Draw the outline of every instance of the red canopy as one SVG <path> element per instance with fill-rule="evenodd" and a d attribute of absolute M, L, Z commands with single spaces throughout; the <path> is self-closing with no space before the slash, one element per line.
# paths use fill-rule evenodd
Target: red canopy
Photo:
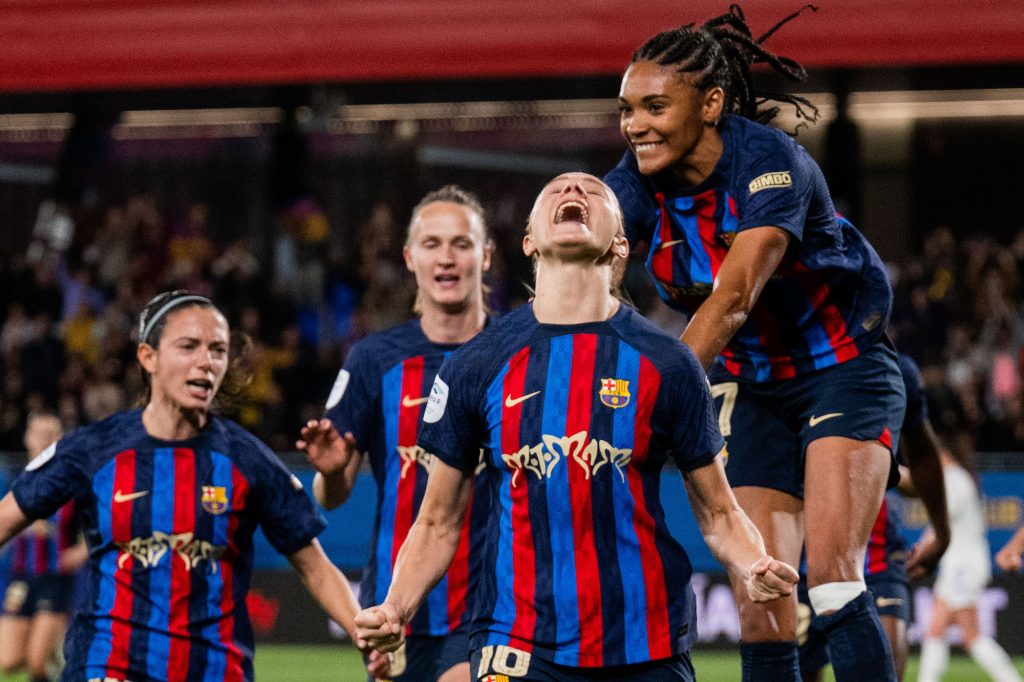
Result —
<path fill-rule="evenodd" d="M 391 0 L 384 2 L 341 0 L 5 0 L 0 3 L 0 91 L 67 90 L 313 82 L 376 81 L 436 78 L 598 75 L 619 73 L 634 48 L 654 32 L 721 13 L 728 6 L 726 0 L 621 0 Z M 774 50 L 814 67 L 844 67 L 1024 62 L 1024 1 L 1012 0 L 821 0 L 819 12 L 800 17 L 767 43 Z M 751 0 L 742 4 L 756 34 L 799 6 L 799 1 Z"/>

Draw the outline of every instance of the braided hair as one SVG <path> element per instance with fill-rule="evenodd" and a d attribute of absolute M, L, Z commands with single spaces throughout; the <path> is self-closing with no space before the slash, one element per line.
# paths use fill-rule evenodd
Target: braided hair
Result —
<path fill-rule="evenodd" d="M 790 81 L 804 82 L 808 73 L 799 63 L 789 58 L 778 56 L 762 47 L 762 43 L 784 25 L 807 10 L 817 11 L 817 7 L 809 4 L 784 18 L 758 38 L 754 38 L 739 5 L 731 4 L 727 13 L 708 20 L 698 27 L 692 23 L 655 35 L 634 52 L 631 62 L 648 61 L 664 66 L 676 65 L 678 72 L 692 74 L 694 86 L 700 89 L 721 87 L 725 94 L 723 112 L 736 114 L 763 123 L 771 121 L 780 111 L 778 106 L 760 107 L 768 101 L 784 102 L 794 106 L 798 118 L 814 122 L 819 117 L 818 109 L 805 98 L 784 93 L 757 91 L 752 87 L 750 69 L 753 64 L 766 63 Z"/>

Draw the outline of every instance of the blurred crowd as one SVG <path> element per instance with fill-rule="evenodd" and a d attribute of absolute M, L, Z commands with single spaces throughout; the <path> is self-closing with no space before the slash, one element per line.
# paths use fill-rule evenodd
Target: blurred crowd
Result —
<path fill-rule="evenodd" d="M 360 224 L 344 230 L 332 225 L 314 199 L 299 199 L 278 213 L 272 236 L 260 245 L 251 238 L 221 238 L 205 203 L 191 203 L 176 214 L 147 193 L 75 213 L 70 218 L 74 234 L 62 242 L 40 234 L 24 249 L 4 249 L 0 255 L 0 450 L 19 451 L 26 414 L 42 406 L 56 410 L 68 430 L 134 404 L 142 382 L 135 360 L 135 323 L 144 303 L 161 291 L 182 287 L 212 297 L 234 328 L 246 332 L 254 341 L 253 380 L 232 415 L 277 450 L 291 450 L 300 423 L 319 414 L 349 345 L 365 335 L 410 318 L 415 285 L 401 258 L 407 216 L 384 201 L 371 208 Z M 1022 303 L 1024 232 L 1010 245 L 979 234 L 958 239 L 949 229 L 937 228 L 925 236 L 920 251 L 890 265 L 896 294 L 890 333 L 899 348 L 919 361 L 926 384 L 932 421 L 949 444 L 972 451 L 1024 451 L 1024 323 Z M 492 310 L 501 313 L 526 299 L 530 265 L 517 256 L 521 227 L 506 205 L 507 218 L 490 221 L 498 249 L 489 279 Z M 625 282 L 635 304 L 664 326 L 678 332 L 684 320 L 657 305 L 636 262 Z"/>
<path fill-rule="evenodd" d="M 99 208 L 79 209 L 65 219 L 72 227 L 70 239 L 54 236 L 62 230 L 39 230 L 27 248 L 2 250 L 0 260 L 0 451 L 19 451 L 26 415 L 42 406 L 57 411 L 66 429 L 102 418 L 135 403 L 143 384 L 135 359 L 137 315 L 147 301 L 162 290 L 187 289 L 211 297 L 228 318 L 232 328 L 246 332 L 253 341 L 253 378 L 239 404 L 231 406 L 232 416 L 278 450 L 292 449 L 300 423 L 319 414 L 350 344 L 362 337 L 410 318 L 416 287 L 401 258 L 405 229 L 387 203 L 376 204 L 353 234 L 332 230 L 322 209 L 311 199 L 300 199 L 278 212 L 272 237 L 261 247 L 250 238 L 219 239 L 206 204 L 197 201 L 177 215 L 165 209 L 153 195 L 141 194 Z M 508 286 L 493 285 L 491 305 L 502 312 L 518 301 L 507 300 Z M 491 271 L 503 282 L 504 261 L 498 257 Z"/>
<path fill-rule="evenodd" d="M 932 421 L 948 443 L 968 451 L 991 452 L 1024 451 L 1024 288 L 1024 230 L 1009 243 L 1001 243 L 989 235 L 979 233 L 960 238 L 941 226 L 925 235 L 920 251 L 890 267 L 896 298 L 889 332 L 899 348 L 913 357 L 922 369 Z"/>

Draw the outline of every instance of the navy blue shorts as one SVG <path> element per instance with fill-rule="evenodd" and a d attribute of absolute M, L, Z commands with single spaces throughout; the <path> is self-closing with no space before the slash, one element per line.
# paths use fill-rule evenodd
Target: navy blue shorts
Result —
<path fill-rule="evenodd" d="M 437 655 L 436 670 L 438 677 L 452 668 L 462 663 L 469 663 L 470 657 L 469 624 L 465 621 L 443 638 L 440 650 Z"/>
<path fill-rule="evenodd" d="M 889 485 L 896 484 L 895 452 L 905 409 L 905 390 L 895 351 L 887 340 L 882 340 L 859 356 L 846 362 L 791 379 L 757 383 L 740 382 L 717 366 L 711 373 L 712 391 L 719 414 L 719 425 L 726 440 L 726 473 L 731 487 L 754 486 L 772 488 L 803 499 L 804 463 L 808 443 L 823 437 L 845 437 L 860 441 L 879 440 L 895 454 Z"/>
<path fill-rule="evenodd" d="M 397 670 L 399 674 L 393 674 L 387 679 L 399 682 L 434 682 L 443 674 L 456 665 L 469 661 L 469 643 L 467 627 L 463 624 L 445 636 L 411 636 L 406 638 L 405 646 L 395 654 L 392 670 Z M 374 678 L 368 675 L 368 681 L 373 682 Z"/>
<path fill-rule="evenodd" d="M 3 601 L 3 615 L 29 618 L 40 612 L 61 614 L 69 611 L 73 592 L 73 577 L 60 574 L 22 577 L 13 577 L 6 590 Z"/>
<path fill-rule="evenodd" d="M 490 646 L 473 651 L 471 658 L 471 679 L 477 682 L 591 682 L 595 681 L 666 682 L 694 682 L 695 674 L 689 654 L 685 653 L 670 658 L 636 664 L 595 668 L 583 668 L 558 665 L 541 657 L 506 646 Z"/>

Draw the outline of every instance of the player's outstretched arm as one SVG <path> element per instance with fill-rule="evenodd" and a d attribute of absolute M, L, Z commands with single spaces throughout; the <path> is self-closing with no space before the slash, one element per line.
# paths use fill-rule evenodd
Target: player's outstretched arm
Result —
<path fill-rule="evenodd" d="M 358 637 L 380 652 L 393 651 L 401 645 L 404 630 L 424 597 L 444 576 L 458 548 L 463 521 L 471 490 L 472 476 L 433 457 L 429 477 L 420 511 L 398 554 L 390 588 L 383 604 L 362 611 L 356 618 Z"/>
<path fill-rule="evenodd" d="M 934 532 L 927 541 L 919 542 L 912 551 L 906 566 L 909 576 L 914 579 L 920 579 L 934 571 L 950 541 L 950 533 L 943 475 L 939 452 L 941 446 L 929 421 L 925 420 L 918 428 L 905 429 L 901 438 L 914 489 L 924 504 Z"/>
<path fill-rule="evenodd" d="M 708 368 L 733 336 L 744 323 L 765 285 L 774 273 L 785 254 L 790 240 L 789 234 L 781 228 L 767 226 L 744 230 L 737 235 L 717 274 L 712 292 L 693 315 L 681 338 L 694 352 L 703 367 Z"/>
<path fill-rule="evenodd" d="M 0 546 L 4 545 L 29 525 L 32 521 L 23 512 L 11 492 L 8 492 L 0 501 Z"/>
<path fill-rule="evenodd" d="M 742 579 L 753 602 L 764 602 L 790 595 L 799 579 L 797 571 L 792 567 L 767 555 L 761 535 L 737 502 L 727 482 L 721 457 L 716 457 L 712 463 L 685 473 L 684 479 L 690 503 L 706 543 L 716 557 L 731 574 Z"/>
<path fill-rule="evenodd" d="M 344 503 L 351 494 L 361 461 L 352 433 L 339 434 L 330 419 L 323 418 L 319 420 L 309 420 L 301 430 L 301 439 L 296 442 L 296 448 L 305 453 L 309 462 L 318 471 L 314 479 L 313 488 L 314 498 L 326 509 L 333 509 Z"/>
<path fill-rule="evenodd" d="M 1008 572 L 1013 571 L 1021 571 L 1022 565 L 1022 555 L 1024 555 L 1024 526 L 1021 526 L 1004 546 L 996 555 L 995 559 L 998 566 L 1003 570 Z"/>
<path fill-rule="evenodd" d="M 360 649 L 366 648 L 358 641 L 355 617 L 360 607 L 348 581 L 326 556 L 318 540 L 314 539 L 311 543 L 288 556 L 289 561 L 299 575 L 306 588 L 333 620 L 343 627 Z M 388 657 L 372 653 L 368 665 L 369 672 L 377 677 L 387 677 L 389 661 Z"/>

